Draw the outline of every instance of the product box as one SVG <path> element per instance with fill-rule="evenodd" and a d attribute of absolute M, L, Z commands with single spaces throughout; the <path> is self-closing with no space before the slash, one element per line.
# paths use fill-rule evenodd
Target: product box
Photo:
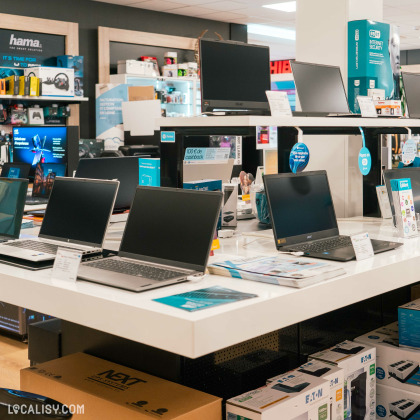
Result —
<path fill-rule="evenodd" d="M 24 68 L 24 76 L 34 76 L 42 79 L 42 96 L 65 96 L 74 97 L 74 68 L 50 67 L 32 67 L 30 68 Z"/>
<path fill-rule="evenodd" d="M 11 95 L 19 95 L 19 76 L 13 75 L 14 76 L 9 76 L 5 78 L 6 82 L 6 94 Z"/>
<path fill-rule="evenodd" d="M 57 57 L 57 67 L 72 68 L 74 69 L 74 78 L 75 82 L 74 87 L 74 96 L 83 96 L 83 88 L 84 66 L 84 57 L 82 56 L 63 55 Z"/>
<path fill-rule="evenodd" d="M 396 26 L 370 20 L 357 20 L 348 23 L 348 98 L 351 111 L 356 113 L 360 113 L 360 109 L 357 101 L 357 96 L 368 96 L 368 89 L 381 89 L 385 90 L 385 100 L 399 99 L 399 87 L 400 65 L 399 61 L 400 51 L 400 44 Z"/>
<path fill-rule="evenodd" d="M 77 353 L 21 370 L 20 379 L 21 390 L 45 395 L 65 404 L 70 407 L 77 405 L 84 407 L 84 414 L 74 414 L 72 419 L 100 420 L 129 420 L 158 418 L 169 420 L 195 420 L 199 418 L 210 420 L 221 420 L 221 399 L 172 382 L 167 381 L 144 373 L 82 353 Z"/>
<path fill-rule="evenodd" d="M 208 191 L 222 191 L 222 181 L 220 180 L 212 180 L 208 179 L 206 180 L 201 180 L 188 182 L 184 182 L 183 184 L 183 188 L 186 189 L 190 189 Z"/>
<path fill-rule="evenodd" d="M 407 177 L 402 179 L 397 179 L 391 180 L 390 184 L 392 192 L 392 196 L 395 212 L 395 223 L 400 236 L 405 237 L 417 236 L 417 228 L 415 208 L 414 206 L 412 189 L 411 184 L 411 180 Z"/>
<path fill-rule="evenodd" d="M 26 76 L 20 76 L 19 79 L 19 95 L 24 95 L 29 96 L 30 90 L 30 77 Z"/>
<path fill-rule="evenodd" d="M 407 419 L 416 420 L 420 419 L 420 395 L 418 394 L 382 385 L 377 385 L 376 419 L 399 419 L 403 420 Z"/>
<path fill-rule="evenodd" d="M 385 100 L 385 90 L 383 89 L 368 89 L 368 96 L 372 98 L 373 100 L 374 101 Z"/>
<path fill-rule="evenodd" d="M 154 63 L 146 61 L 130 60 L 118 60 L 117 65 L 117 74 L 133 74 L 145 76 L 152 76 L 154 73 Z"/>
<path fill-rule="evenodd" d="M 401 100 L 376 100 L 375 102 L 374 100 L 375 107 L 378 115 L 393 116 L 402 116 L 402 111 Z"/>
<path fill-rule="evenodd" d="M 0 79 L 0 95 L 5 95 L 6 93 L 6 80 L 4 79 Z"/>
<path fill-rule="evenodd" d="M 162 66 L 162 75 L 165 77 L 177 77 L 178 73 L 178 65 L 176 64 L 169 64 Z"/>
<path fill-rule="evenodd" d="M 399 347 L 399 341 L 398 322 L 393 323 L 370 332 L 355 339 L 356 342 L 376 347 L 376 378 L 378 385 L 384 385 L 406 390 L 412 392 L 420 393 L 420 374 L 419 370 L 420 356 L 420 351 Z"/>
<path fill-rule="evenodd" d="M 226 404 L 226 420 L 233 420 L 304 420 L 330 420 L 329 403 L 329 383 L 324 379 L 316 377 L 295 371 L 291 371 L 278 378 L 266 386 L 243 394 L 228 400 Z"/>
<path fill-rule="evenodd" d="M 139 185 L 146 186 L 160 186 L 160 158 L 139 158 Z"/>
<path fill-rule="evenodd" d="M 420 299 L 415 300 L 399 307 L 398 309 L 399 331 L 399 345 L 401 346 L 414 348 L 415 349 L 419 349 L 419 362 L 420 360 Z"/>
<path fill-rule="evenodd" d="M 344 418 L 348 419 L 369 420 L 375 417 L 375 393 L 376 383 L 375 374 L 376 352 L 375 348 L 367 345 L 349 341 L 345 341 L 329 349 L 314 354 L 309 357 L 309 361 L 315 360 L 319 360 L 343 369 L 344 377 Z"/>
<path fill-rule="evenodd" d="M 223 191 L 224 197 L 222 211 L 222 226 L 237 227 L 237 214 L 238 192 L 238 184 L 229 184 L 225 183 L 222 187 L 223 187 Z"/>

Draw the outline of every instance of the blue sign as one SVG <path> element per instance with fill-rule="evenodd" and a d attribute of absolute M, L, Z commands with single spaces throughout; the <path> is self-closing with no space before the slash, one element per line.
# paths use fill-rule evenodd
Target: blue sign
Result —
<path fill-rule="evenodd" d="M 175 143 L 175 132 L 173 131 L 161 131 L 161 142 L 170 143 Z"/>
<path fill-rule="evenodd" d="M 303 171 L 309 163 L 309 158 L 310 156 L 308 147 L 303 143 L 296 143 L 293 147 L 290 153 L 289 160 L 289 164 L 290 168 L 293 173 L 297 173 Z"/>
<path fill-rule="evenodd" d="M 366 175 L 370 172 L 372 163 L 370 152 L 366 147 L 362 147 L 359 153 L 358 161 L 359 165 L 359 169 L 362 174 L 362 175 Z"/>

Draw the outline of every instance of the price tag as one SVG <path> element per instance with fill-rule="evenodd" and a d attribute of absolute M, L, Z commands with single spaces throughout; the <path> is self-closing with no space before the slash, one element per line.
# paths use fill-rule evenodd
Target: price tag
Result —
<path fill-rule="evenodd" d="M 374 257 L 374 253 L 371 241 L 367 232 L 357 234 L 350 236 L 355 254 L 358 261 Z"/>
<path fill-rule="evenodd" d="M 292 113 L 287 93 L 282 91 L 266 91 L 266 95 L 268 100 L 271 112 L 271 115 L 276 117 L 281 116 L 292 116 Z"/>
<path fill-rule="evenodd" d="M 243 194 L 242 197 L 242 201 L 250 201 L 251 197 L 250 199 L 250 194 Z"/>
<path fill-rule="evenodd" d="M 52 272 L 52 278 L 54 279 L 67 281 L 71 282 L 75 282 L 77 277 L 78 269 L 82 258 L 82 254 L 79 251 L 66 249 L 62 248 L 58 248 L 55 259 Z"/>
<path fill-rule="evenodd" d="M 358 101 L 362 117 L 365 118 L 377 118 L 378 116 L 375 105 L 373 101 L 373 98 L 368 96 L 357 96 L 357 101 Z"/>

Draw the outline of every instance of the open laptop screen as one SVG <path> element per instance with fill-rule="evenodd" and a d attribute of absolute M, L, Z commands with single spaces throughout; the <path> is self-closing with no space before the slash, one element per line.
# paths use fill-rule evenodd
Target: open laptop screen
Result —
<path fill-rule="evenodd" d="M 35 172 L 33 188 L 32 192 L 32 196 L 38 197 L 49 198 L 55 178 L 59 176 L 65 176 L 66 168 L 66 163 L 39 163 L 36 167 Z"/>
<path fill-rule="evenodd" d="M 159 187 L 137 187 L 133 203 L 126 226 L 120 249 L 120 255 L 130 256 L 152 262 L 158 262 L 179 267 L 203 270 L 206 266 L 211 244 L 219 215 L 222 197 L 223 193 L 175 189 Z"/>
<path fill-rule="evenodd" d="M 296 174 L 286 173 L 264 176 L 265 189 L 267 196 L 277 246 L 292 244 L 337 235 L 338 228 L 326 171 L 315 171 Z"/>
<path fill-rule="evenodd" d="M 6 162 L 5 164 L 4 162 L 2 169 L 1 176 L 7 178 L 28 178 L 31 167 L 31 165 L 30 164 L 22 163 L 14 163 Z"/>
<path fill-rule="evenodd" d="M 119 181 L 111 181 L 56 177 L 54 183 L 43 221 L 39 236 L 44 238 L 60 240 L 87 245 L 101 247 L 103 242 L 108 223 L 113 207 L 118 188 Z"/>
<path fill-rule="evenodd" d="M 0 178 L 0 235 L 15 238 L 19 237 L 28 185 L 28 180 L 22 179 L 16 179 Z"/>

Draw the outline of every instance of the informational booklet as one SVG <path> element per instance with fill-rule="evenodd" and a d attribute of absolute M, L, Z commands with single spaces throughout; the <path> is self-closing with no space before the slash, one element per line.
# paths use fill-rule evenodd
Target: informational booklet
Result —
<path fill-rule="evenodd" d="M 337 265 L 300 258 L 289 258 L 282 256 L 275 256 L 265 257 L 257 256 L 212 263 L 208 267 L 209 272 L 213 274 L 285 286 L 300 288 L 307 286 L 341 275 L 345 274 L 344 269 Z"/>
<path fill-rule="evenodd" d="M 212 287 L 206 288 L 175 295 L 154 299 L 153 300 L 170 306 L 191 312 L 238 301 L 256 297 L 259 295 L 253 294 L 245 293 L 219 286 L 214 286 Z"/>

